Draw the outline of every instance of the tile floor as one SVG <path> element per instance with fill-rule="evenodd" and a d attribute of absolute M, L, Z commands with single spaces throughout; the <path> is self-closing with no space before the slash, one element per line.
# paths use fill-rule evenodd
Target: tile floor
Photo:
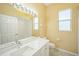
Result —
<path fill-rule="evenodd" d="M 50 48 L 49 51 L 49 55 L 52 56 L 74 56 L 72 55 L 58 50 L 59 49 L 52 48 L 54 49 Z"/>

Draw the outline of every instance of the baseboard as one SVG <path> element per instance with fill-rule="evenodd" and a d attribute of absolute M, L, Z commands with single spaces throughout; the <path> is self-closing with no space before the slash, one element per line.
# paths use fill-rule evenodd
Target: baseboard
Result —
<path fill-rule="evenodd" d="M 65 50 L 60 48 L 55 48 L 58 49 L 60 51 L 73 55 L 77 56 L 78 54 Z"/>

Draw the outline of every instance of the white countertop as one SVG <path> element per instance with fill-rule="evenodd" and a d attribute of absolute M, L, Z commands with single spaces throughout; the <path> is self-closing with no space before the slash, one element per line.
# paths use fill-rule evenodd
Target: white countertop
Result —
<path fill-rule="evenodd" d="M 6 56 L 8 55 L 9 57 L 9 55 L 14 56 L 31 56 L 35 54 L 38 50 L 42 48 L 45 44 L 49 42 L 50 41 L 44 38 L 34 37 L 32 40 L 32 41 L 28 42 L 30 43 L 24 44 L 19 48 L 15 48 L 11 50 L 6 52 L 3 54 L 1 55 Z M 34 39 L 35 40 L 33 40 L 33 39 Z"/>

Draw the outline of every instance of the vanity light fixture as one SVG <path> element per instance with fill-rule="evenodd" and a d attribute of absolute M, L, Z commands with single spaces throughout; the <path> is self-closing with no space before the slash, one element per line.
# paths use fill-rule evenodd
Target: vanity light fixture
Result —
<path fill-rule="evenodd" d="M 32 15 L 33 17 L 38 16 L 38 13 L 32 9 L 27 7 L 22 4 L 18 3 L 11 3 L 13 4 L 9 4 L 20 10 L 24 12 Z"/>

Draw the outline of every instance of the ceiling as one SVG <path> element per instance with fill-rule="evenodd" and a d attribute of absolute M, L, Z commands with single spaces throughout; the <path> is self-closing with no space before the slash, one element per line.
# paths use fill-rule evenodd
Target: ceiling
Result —
<path fill-rule="evenodd" d="M 46 6 L 48 6 L 52 4 L 53 3 L 42 3 Z"/>

